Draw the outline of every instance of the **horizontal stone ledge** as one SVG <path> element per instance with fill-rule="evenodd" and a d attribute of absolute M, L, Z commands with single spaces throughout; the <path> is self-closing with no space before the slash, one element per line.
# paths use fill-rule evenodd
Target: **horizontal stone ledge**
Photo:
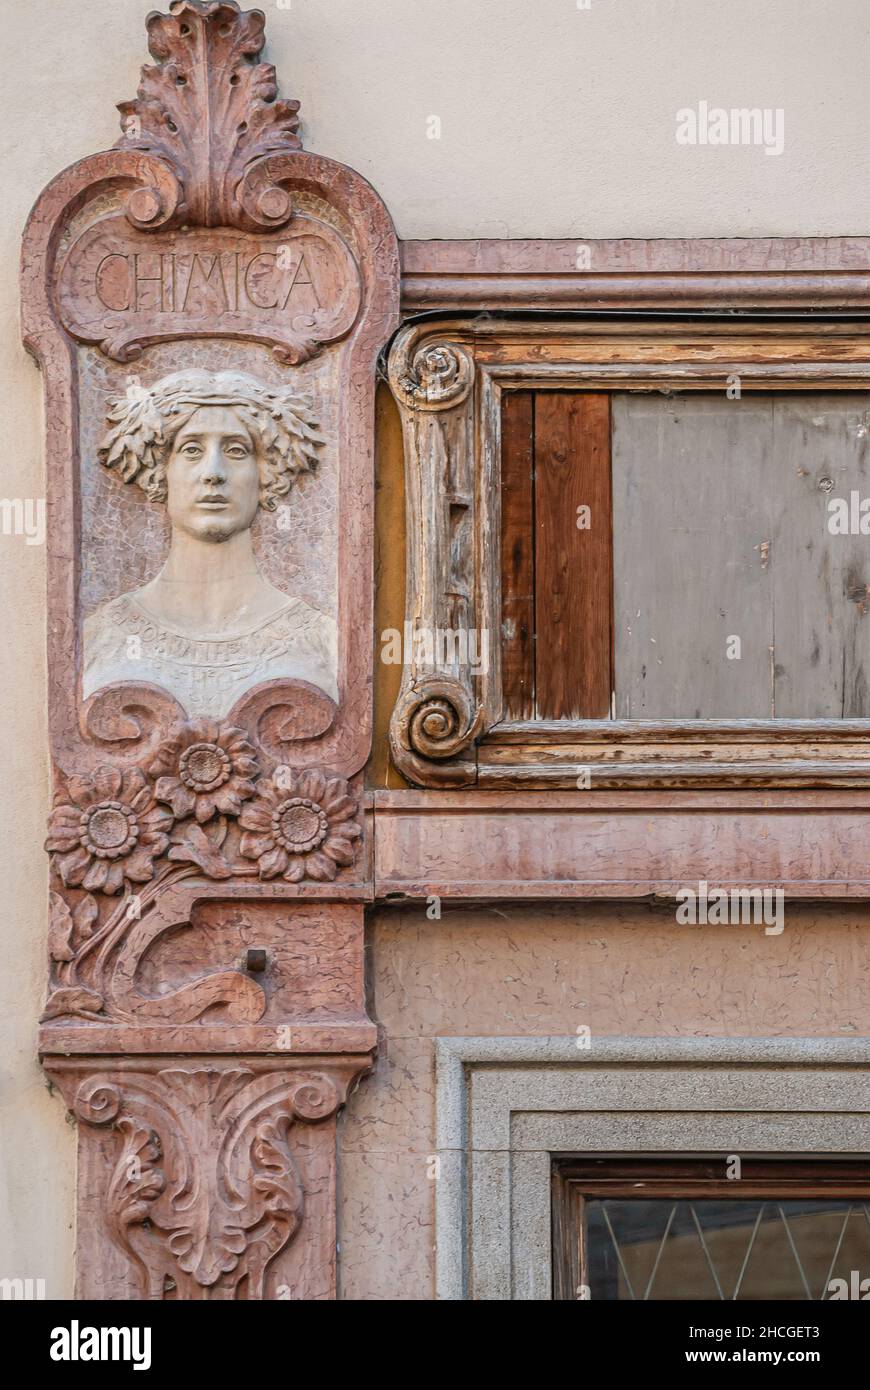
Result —
<path fill-rule="evenodd" d="M 706 882 L 710 889 L 780 889 L 788 900 L 870 900 L 870 866 L 866 849 L 870 833 L 870 806 L 866 792 L 739 792 L 729 793 L 599 793 L 387 792 L 374 796 L 375 895 L 380 902 L 434 896 L 467 899 L 638 899 L 672 901 L 678 891 Z"/>
<path fill-rule="evenodd" d="M 105 1058 L 113 1054 L 156 1056 L 177 1055 L 254 1055 L 276 1060 L 322 1054 L 369 1053 L 377 1046 L 377 1027 L 368 1021 L 297 1023 L 290 1019 L 275 1025 L 235 1027 L 212 1025 L 148 1026 L 138 1028 L 123 1024 L 45 1025 L 39 1031 L 39 1051 L 41 1056 L 75 1057 L 101 1055 Z"/>

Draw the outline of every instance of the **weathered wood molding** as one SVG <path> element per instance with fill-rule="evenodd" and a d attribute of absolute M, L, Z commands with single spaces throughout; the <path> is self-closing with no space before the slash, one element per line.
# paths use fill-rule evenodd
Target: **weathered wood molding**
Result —
<path fill-rule="evenodd" d="M 378 356 L 398 324 L 398 241 L 383 202 L 355 171 L 299 147 L 295 101 L 277 101 L 274 69 L 260 62 L 265 16 L 228 0 L 176 0 L 146 21 L 154 66 L 145 66 L 137 99 L 120 105 L 124 135 L 115 149 L 80 160 L 46 187 L 29 218 L 22 253 L 22 335 L 44 372 L 48 509 L 49 713 L 54 799 L 46 847 L 51 855 L 48 993 L 39 1035 L 41 1059 L 79 1121 L 77 1289 L 80 1298 L 329 1298 L 335 1296 L 335 1115 L 354 1079 L 370 1069 L 377 1033 L 365 1011 L 363 909 L 372 896 L 370 818 L 364 816 L 363 769 L 371 752 L 375 381 Z M 191 604 L 195 586 L 182 562 L 161 591 L 160 561 L 192 537 L 211 595 L 240 573 L 248 586 L 235 605 Z M 241 564 L 225 565 L 226 541 L 241 542 Z"/>
<path fill-rule="evenodd" d="M 477 621 L 476 554 L 482 542 L 475 496 L 474 451 L 475 366 L 471 353 L 461 343 L 411 327 L 399 334 L 389 357 L 389 380 L 401 414 L 406 454 L 407 605 L 403 635 L 403 680 L 390 727 L 392 757 L 405 776 L 424 785 L 460 786 L 475 780 L 473 746 L 483 719 L 474 667 L 484 650 Z"/>
<path fill-rule="evenodd" d="M 409 634 L 445 626 L 463 631 L 466 654 L 487 635 L 488 659 L 476 672 L 472 662 L 434 670 L 416 656 L 406 668 L 391 731 L 395 763 L 411 782 L 424 787 L 471 785 L 501 789 L 753 787 L 855 787 L 870 784 L 870 720 L 507 720 L 501 680 L 501 437 L 503 395 L 513 390 L 572 390 L 723 391 L 737 376 L 742 392 L 870 389 L 870 330 L 855 321 L 829 322 L 616 322 L 485 317 L 416 323 L 402 330 L 393 348 L 389 374 L 403 419 L 407 499 L 406 628 Z M 457 525 L 451 497 L 461 479 L 460 514 L 467 525 Z M 473 376 L 473 394 L 458 383 Z M 437 681 L 452 681 L 455 699 Z M 469 365 L 459 373 L 459 354 Z"/>
<path fill-rule="evenodd" d="M 830 311 L 866 310 L 870 305 L 870 237 L 622 239 L 409 240 L 402 243 L 402 309 L 407 314 L 436 311 L 656 310 L 664 314 L 677 312 Z"/>

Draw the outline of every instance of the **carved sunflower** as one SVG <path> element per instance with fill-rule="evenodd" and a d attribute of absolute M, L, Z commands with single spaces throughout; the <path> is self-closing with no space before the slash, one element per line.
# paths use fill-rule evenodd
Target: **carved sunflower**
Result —
<path fill-rule="evenodd" d="M 334 879 L 339 867 L 353 863 L 361 828 L 354 818 L 358 804 L 349 793 L 346 781 L 338 777 L 331 778 L 314 769 L 297 773 L 286 767 L 277 767 L 272 779 L 259 782 L 256 799 L 243 809 L 238 821 L 247 833 L 241 836 L 240 850 L 244 857 L 259 860 L 259 877 L 269 879 L 282 875 L 286 881 L 297 882 L 306 876 L 322 882 Z"/>
<path fill-rule="evenodd" d="M 200 824 L 209 820 L 217 812 L 238 817 L 244 800 L 251 797 L 255 790 L 253 778 L 260 771 L 255 752 L 243 729 L 202 718 L 176 726 L 151 763 L 149 770 L 156 779 L 155 794 L 158 800 L 170 805 L 176 818 L 180 820 L 193 813 Z"/>
<path fill-rule="evenodd" d="M 154 876 L 153 860 L 166 850 L 173 815 L 156 803 L 152 788 L 139 768 L 120 771 L 107 765 L 97 768 L 92 776 L 72 776 L 64 790 L 56 793 L 45 848 L 56 855 L 56 864 L 65 886 L 114 894 L 120 892 L 125 879 L 141 884 Z"/>

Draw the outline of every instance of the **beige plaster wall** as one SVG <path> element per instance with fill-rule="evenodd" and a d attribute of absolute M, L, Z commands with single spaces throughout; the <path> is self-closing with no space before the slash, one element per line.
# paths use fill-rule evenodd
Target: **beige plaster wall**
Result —
<path fill-rule="evenodd" d="M 442 920 L 428 921 L 424 904 L 378 910 L 368 924 L 370 1010 L 383 1035 L 376 1069 L 353 1096 L 342 1119 L 340 1177 L 341 1296 L 348 1299 L 409 1300 L 434 1297 L 434 1185 L 426 1162 L 434 1147 L 434 1036 L 557 1036 L 576 1040 L 578 1026 L 590 1027 L 593 1053 L 596 1039 L 609 1036 L 707 1037 L 796 1036 L 847 1038 L 870 1033 L 870 908 L 787 906 L 783 934 L 767 937 L 759 926 L 677 926 L 673 911 L 661 907 L 567 904 L 462 908 L 442 904 Z"/>
<path fill-rule="evenodd" d="M 865 0 L 709 0 L 593 0 L 587 12 L 571 0 L 446 0 L 435 6 L 393 0 L 271 0 L 263 5 L 283 93 L 302 98 L 306 144 L 355 165 L 381 190 L 404 237 L 842 234 L 867 232 L 868 146 L 863 125 L 870 12 Z M 0 942 L 0 1277 L 46 1278 L 49 1296 L 66 1296 L 71 1287 L 74 1136 L 34 1063 L 35 1025 L 43 983 L 46 871 L 40 847 L 47 804 L 44 643 L 44 552 L 20 538 L 0 536 L 4 794 L 0 807 L 4 884 Z M 41 391 L 38 373 L 18 344 L 17 255 L 23 220 L 40 189 L 60 168 L 116 139 L 115 102 L 135 92 L 149 0 L 0 0 L 6 48 L 0 110 L 3 216 L 0 223 L 0 405 L 4 426 L 2 498 L 42 495 Z M 426 1267 L 425 1178 L 405 1139 L 391 1152 L 382 1134 L 411 1124 L 415 1145 L 428 1143 L 407 1078 L 428 1073 L 428 1044 L 417 1038 L 406 1007 L 376 1081 L 358 1096 L 347 1132 L 357 1147 L 345 1170 L 345 1291 L 385 1296 L 424 1288 Z M 775 159 L 754 148 L 684 148 L 674 142 L 676 110 L 699 102 L 784 108 L 786 150 Z M 424 956 L 428 997 L 452 1009 L 476 971 L 476 994 L 495 936 L 458 930 L 458 917 L 429 932 Z M 643 988 L 661 969 L 648 933 L 628 928 L 627 919 L 600 916 L 601 959 L 620 960 Z M 379 1010 L 414 977 L 418 937 L 395 941 L 399 918 L 390 914 L 376 931 Z M 770 1025 L 735 957 L 731 1012 L 711 1009 L 710 1026 L 752 1033 Z M 573 1020 L 575 951 L 597 960 L 587 924 L 575 940 L 564 908 L 558 958 Z M 845 981 L 856 933 L 839 927 L 812 942 Z M 550 1029 L 530 995 L 516 1018 L 491 1019 L 492 1030 Z M 522 934 L 504 948 L 520 979 L 531 980 Z M 463 1028 L 446 1013 L 430 1019 L 433 1031 L 482 1031 L 481 1021 L 469 1013 Z M 364 1182 L 366 1133 L 388 1154 Z M 525 928 L 533 945 L 556 926 L 547 909 Z M 635 1029 L 655 1027 L 654 1014 L 631 1014 Z M 828 1019 L 821 999 L 817 1018 L 800 1021 L 808 1032 Z M 378 1130 L 364 1115 L 389 1100 Z M 796 1021 L 803 986 L 795 985 L 789 1006 Z M 699 1003 L 681 1026 L 702 1027 Z M 441 139 L 427 139 L 432 115 L 441 121 Z M 830 975 L 817 971 L 814 987 L 823 994 Z M 410 1254 L 390 1252 L 394 1233 Z"/>

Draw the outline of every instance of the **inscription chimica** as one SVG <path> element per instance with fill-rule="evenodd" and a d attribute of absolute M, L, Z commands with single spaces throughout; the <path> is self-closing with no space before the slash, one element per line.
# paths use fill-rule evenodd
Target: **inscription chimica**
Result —
<path fill-rule="evenodd" d="M 103 256 L 96 268 L 92 289 L 102 306 L 115 312 L 143 312 L 204 314 L 279 310 L 312 311 L 323 307 L 303 249 L 284 245 L 273 251 L 242 252 L 238 250 L 217 252 L 158 251 L 112 251 Z"/>
<path fill-rule="evenodd" d="M 146 235 L 131 228 L 123 216 L 109 215 L 83 232 L 72 244 L 58 271 L 57 298 L 64 325 L 79 339 L 98 343 L 108 356 L 127 361 L 145 343 L 181 336 L 203 336 L 239 333 L 273 344 L 281 360 L 297 363 L 349 331 L 360 306 L 360 274 L 347 244 L 335 229 L 313 217 L 298 214 L 280 234 L 258 236 L 226 229 L 188 229 Z"/>

